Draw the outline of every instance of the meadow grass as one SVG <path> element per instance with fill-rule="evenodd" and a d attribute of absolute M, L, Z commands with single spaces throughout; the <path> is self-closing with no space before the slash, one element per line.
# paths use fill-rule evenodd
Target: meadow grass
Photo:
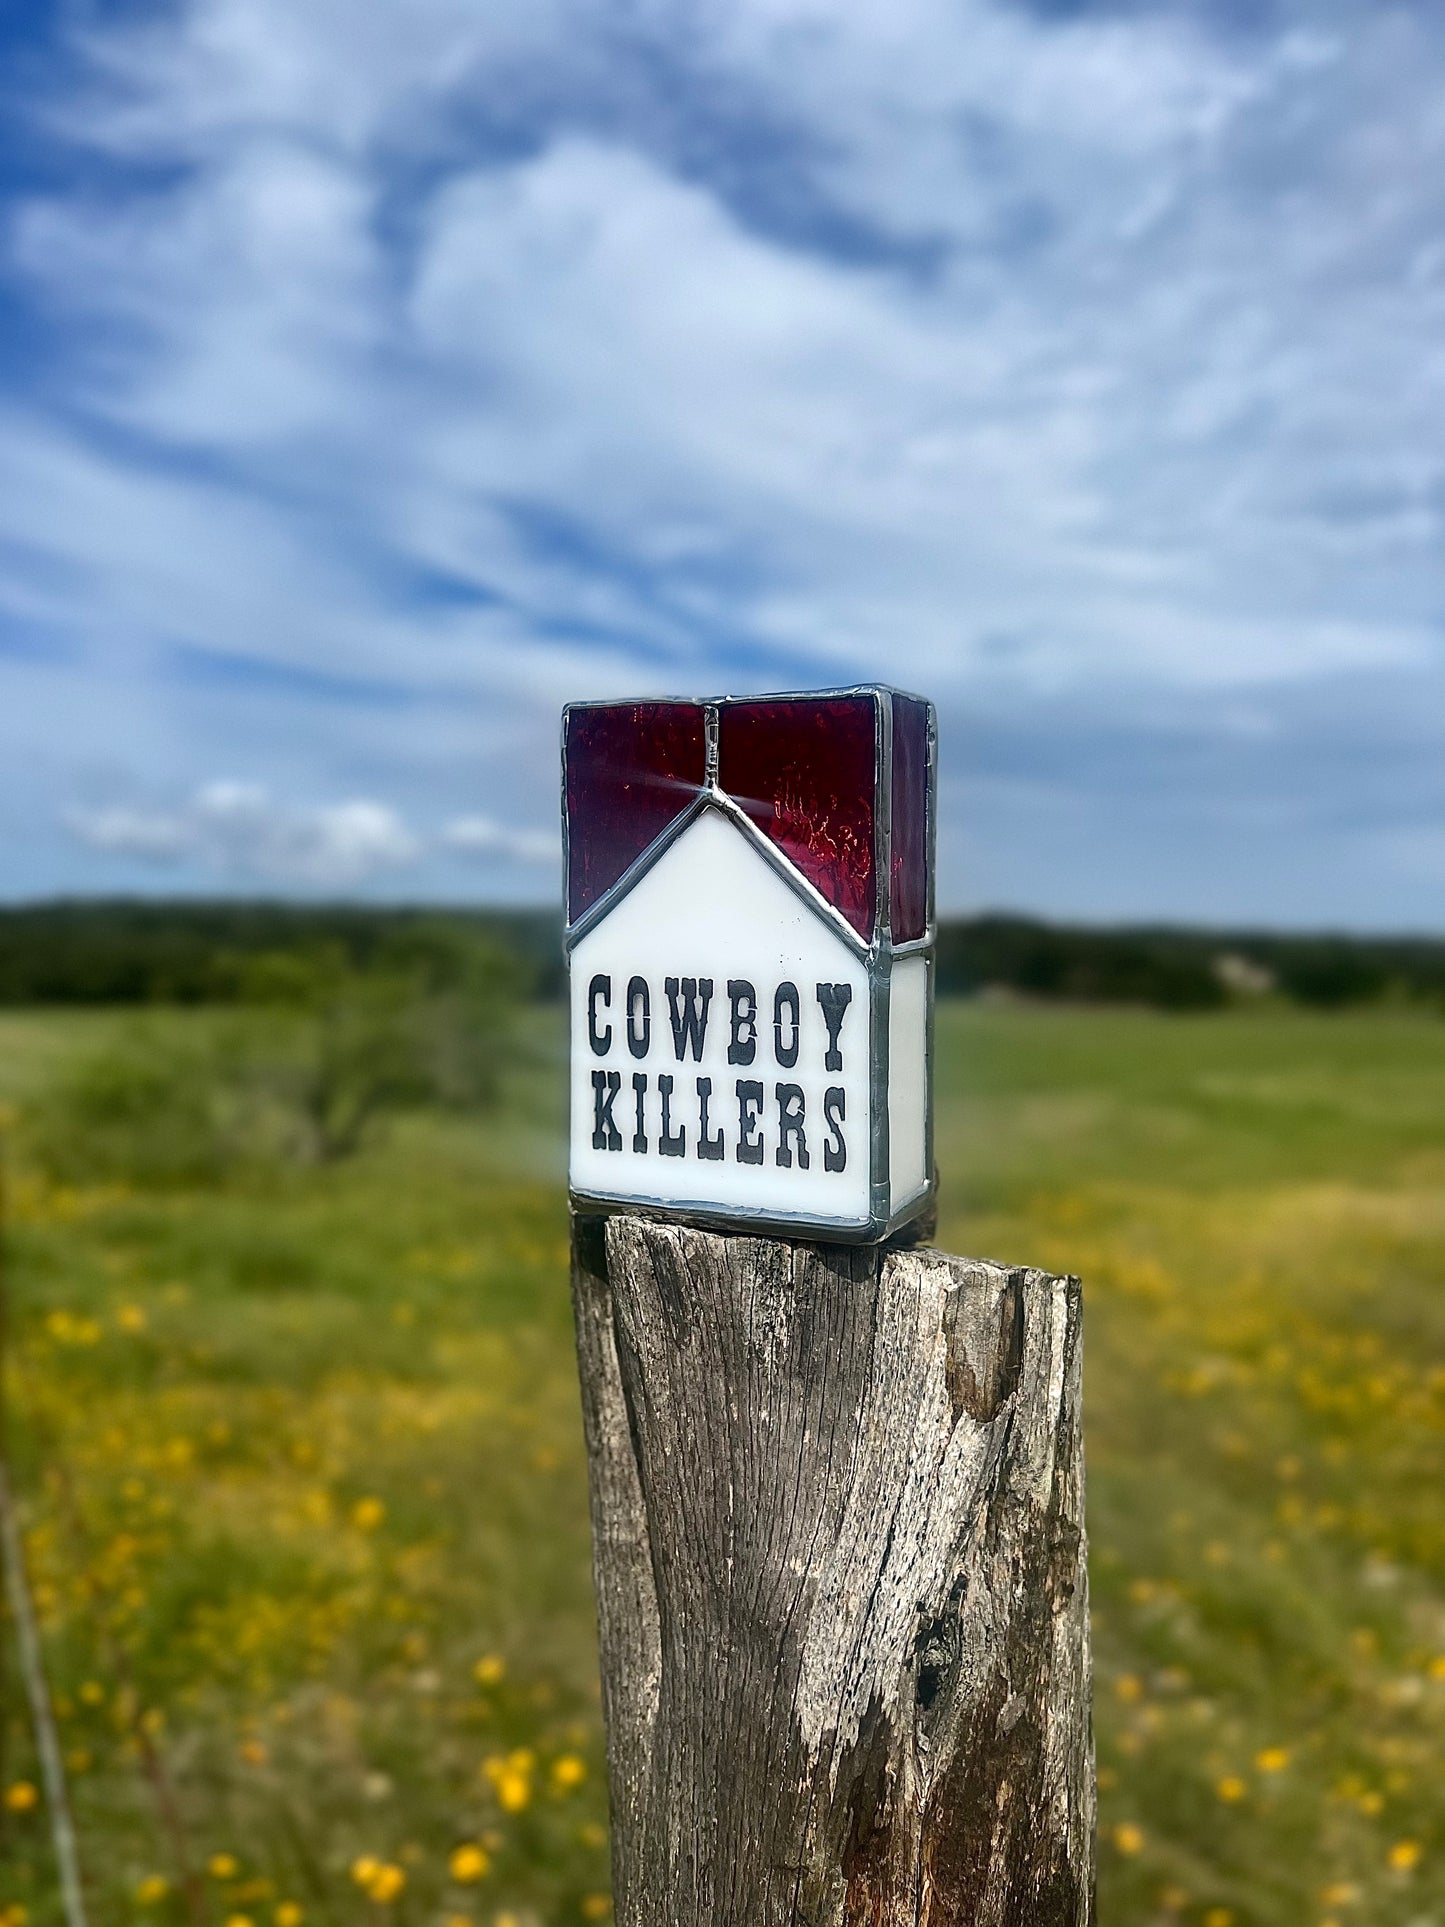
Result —
<path fill-rule="evenodd" d="M 607 1916 L 605 1813 L 582 1455 L 567 1300 L 560 1022 L 538 1011 L 501 1115 L 476 1123 L 418 1114 L 351 1162 L 173 1193 L 46 1182 L 16 1131 L 11 1165 L 12 1431 L 32 1562 L 95 1923 L 555 1927 Z M 1213 1927 L 1445 1923 L 1445 1023 L 1400 1011 L 1317 1019 L 1276 1009 L 1194 1018 L 967 1005 L 939 1012 L 941 1242 L 954 1250 L 1080 1272 L 1087 1291 L 1086 1407 L 1101 1805 L 1100 1920 Z M 11 1657 L 5 1676 L 0 1922 L 59 1920 L 43 1813 Z M 15 1015 L 0 1020 L 0 1096 L 23 1103 L 118 1018 Z"/>

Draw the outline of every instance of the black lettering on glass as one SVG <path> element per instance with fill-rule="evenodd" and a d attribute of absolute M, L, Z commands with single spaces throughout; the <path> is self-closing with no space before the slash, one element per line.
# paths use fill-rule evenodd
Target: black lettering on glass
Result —
<path fill-rule="evenodd" d="M 626 1007 L 627 1041 L 630 1052 L 637 1060 L 646 1057 L 650 1046 L 650 994 L 646 980 L 640 976 L 632 976 L 627 987 Z"/>
<path fill-rule="evenodd" d="M 831 984 L 817 983 L 816 994 L 827 1026 L 828 1042 L 823 1066 L 829 1072 L 841 1072 L 844 1067 L 839 1041 L 843 1020 L 852 998 L 853 988 L 851 984 Z"/>
<path fill-rule="evenodd" d="M 753 984 L 745 980 L 727 980 L 727 991 L 730 1002 L 730 1039 L 728 1051 L 728 1063 L 735 1065 L 748 1065 L 754 1061 L 756 1049 L 756 1025 L 757 1011 L 756 992 Z"/>
<path fill-rule="evenodd" d="M 712 1080 L 708 1077 L 700 1077 L 696 1080 L 699 1103 L 699 1128 L 697 1146 L 697 1157 L 706 1160 L 721 1160 L 724 1155 L 724 1139 L 721 1127 L 709 1137 L 709 1107 L 712 1089 Z"/>
<path fill-rule="evenodd" d="M 775 1057 L 782 1068 L 792 1068 L 798 1060 L 800 1036 L 800 1001 L 797 986 L 788 980 L 778 986 L 774 1001 Z M 784 1010 L 789 1012 L 790 1043 L 784 1044 Z"/>
<path fill-rule="evenodd" d="M 808 1170 L 810 1163 L 804 1130 L 804 1094 L 800 1086 L 790 1083 L 779 1083 L 774 1087 L 779 1108 L 778 1137 L 775 1160 L 779 1167 L 791 1168 L 795 1159 L 789 1145 L 789 1138 L 795 1139 L 798 1168 Z"/>
<path fill-rule="evenodd" d="M 738 1079 L 735 1086 L 739 1111 L 739 1133 L 736 1158 L 740 1163 L 757 1165 L 764 1161 L 765 1146 L 756 1128 L 764 1097 L 764 1087 L 760 1081 Z"/>
<path fill-rule="evenodd" d="M 594 1100 L 594 1125 L 592 1135 L 592 1147 L 599 1150 L 621 1152 L 622 1140 L 614 1119 L 612 1107 L 620 1088 L 621 1080 L 620 1073 L 593 1069 L 591 1077 Z"/>
<path fill-rule="evenodd" d="M 846 1094 L 843 1087 L 833 1086 L 824 1091 L 823 1112 L 831 1140 L 824 1146 L 823 1161 L 825 1172 L 842 1172 L 846 1167 L 846 1144 L 840 1127 L 846 1116 Z"/>
<path fill-rule="evenodd" d="M 667 977 L 664 983 L 669 1002 L 671 1023 L 677 1061 L 682 1062 L 690 1045 L 695 1062 L 701 1062 L 713 981 L 706 979 Z"/>
<path fill-rule="evenodd" d="M 663 1074 L 658 1077 L 658 1086 L 661 1098 L 661 1124 L 658 1147 L 660 1155 L 672 1157 L 682 1157 L 685 1153 L 685 1134 L 680 1127 L 674 1134 L 671 1130 L 671 1102 L 674 1079 L 669 1075 Z"/>
<path fill-rule="evenodd" d="M 645 1125 L 645 1099 L 649 1080 L 645 1073 L 633 1073 L 632 1078 L 632 1086 L 635 1096 L 635 1128 L 631 1147 L 634 1153 L 645 1154 L 648 1148 Z"/>
<path fill-rule="evenodd" d="M 588 993 L 588 1033 L 590 1046 L 594 1054 L 604 1057 L 610 1050 L 612 1039 L 612 1029 L 609 1022 L 604 1031 L 599 1030 L 597 1016 L 599 1001 L 604 1009 L 610 1007 L 611 991 L 611 977 L 605 974 L 599 974 L 592 977 Z"/>

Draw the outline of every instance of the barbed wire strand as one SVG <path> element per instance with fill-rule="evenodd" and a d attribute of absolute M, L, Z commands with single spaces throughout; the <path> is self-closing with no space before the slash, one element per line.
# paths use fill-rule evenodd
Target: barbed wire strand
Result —
<path fill-rule="evenodd" d="M 16 1646 L 30 1707 L 67 1927 L 87 1927 L 77 1844 L 70 1808 L 65 1772 L 44 1668 L 43 1653 L 25 1565 L 23 1545 L 10 1476 L 4 1396 L 8 1326 L 6 1151 L 3 1123 L 0 1119 L 0 1552 L 3 1556 L 7 1596 L 16 1636 Z"/>

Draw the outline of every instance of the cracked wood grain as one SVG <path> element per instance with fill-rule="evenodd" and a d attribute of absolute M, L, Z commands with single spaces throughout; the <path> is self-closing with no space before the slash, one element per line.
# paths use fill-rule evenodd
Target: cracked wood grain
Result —
<path fill-rule="evenodd" d="M 1093 1920 L 1094 1801 L 1080 1404 L 1081 1306 L 1078 1281 L 916 1249 L 842 1247 L 723 1235 L 633 1217 L 575 1218 L 573 1283 L 589 1467 L 613 1824 L 614 1897 L 621 1927 L 1087 1927 Z"/>

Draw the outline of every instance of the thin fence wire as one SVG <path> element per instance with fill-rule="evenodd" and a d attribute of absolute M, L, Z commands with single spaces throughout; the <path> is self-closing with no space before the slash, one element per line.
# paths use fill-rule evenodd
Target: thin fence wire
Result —
<path fill-rule="evenodd" d="M 77 1841 L 70 1808 L 65 1771 L 44 1668 L 43 1652 L 26 1570 L 23 1543 L 10 1475 L 4 1390 L 7 1361 L 8 1303 L 6 1162 L 4 1136 L 0 1130 L 0 1554 L 3 1558 L 7 1599 L 16 1637 L 16 1647 L 32 1718 L 37 1755 L 44 1787 L 62 1900 L 67 1927 L 87 1927 Z"/>

